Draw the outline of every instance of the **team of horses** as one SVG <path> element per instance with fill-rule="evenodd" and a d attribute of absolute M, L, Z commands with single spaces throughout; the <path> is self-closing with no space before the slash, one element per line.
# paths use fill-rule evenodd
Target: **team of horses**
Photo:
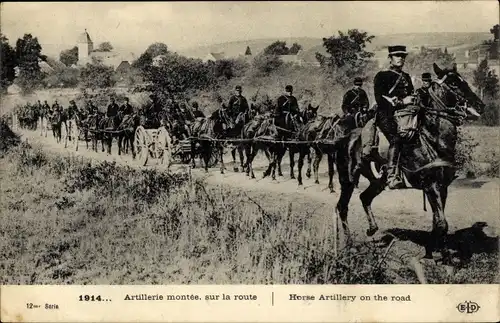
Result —
<path fill-rule="evenodd" d="M 278 116 L 273 115 L 268 108 L 252 103 L 250 108 L 244 115 L 237 118 L 223 105 L 204 118 L 197 118 L 183 124 L 178 120 L 172 120 L 167 112 L 151 118 L 137 113 L 108 119 L 101 113 L 85 118 L 77 113 L 72 115 L 63 113 L 50 118 L 55 133 L 69 119 L 75 120 L 86 136 L 93 132 L 93 149 L 97 150 L 97 139 L 101 136 L 103 151 L 105 141 L 110 154 L 112 138 L 118 137 L 119 155 L 130 147 L 134 156 L 134 130 L 154 118 L 157 126 L 164 125 L 173 137 L 191 140 L 192 149 L 191 164 L 195 167 L 194 151 L 200 151 L 204 169 L 208 171 L 209 160 L 214 150 L 217 151 L 220 170 L 224 174 L 224 149 L 230 142 L 235 171 L 239 171 L 236 155 L 238 151 L 240 159 L 239 166 L 250 178 L 255 178 L 253 164 L 258 151 L 264 152 L 268 160 L 268 165 L 262 176 L 276 178 L 276 168 L 281 176 L 281 162 L 288 149 L 290 160 L 290 176 L 294 179 L 295 155 L 298 155 L 297 185 L 303 185 L 302 170 L 306 156 L 308 161 L 307 177 L 311 176 L 312 151 L 314 155 L 313 167 L 315 182 L 319 183 L 318 168 L 323 155 L 327 154 L 330 192 L 334 192 L 333 178 L 336 167 L 340 185 L 340 195 L 334 210 L 340 219 L 347 245 L 352 242 L 348 222 L 348 204 L 361 175 L 368 180 L 369 186 L 361 192 L 360 197 L 368 222 L 367 236 L 372 236 L 379 230 L 371 205 L 373 201 L 386 187 L 387 171 L 384 165 L 388 162 L 379 155 L 367 154 L 363 151 L 362 129 L 374 115 L 369 111 L 353 117 L 318 115 L 318 107 L 309 105 L 295 115 L 285 112 Z M 432 252 L 439 251 L 444 262 L 450 262 L 450 255 L 446 247 L 448 224 L 444 213 L 449 186 L 456 177 L 455 158 L 455 148 L 457 141 L 457 127 L 470 116 L 466 107 L 472 107 L 481 114 L 485 105 L 458 72 L 456 68 L 442 69 L 434 63 L 434 71 L 438 79 L 431 84 L 431 107 L 421 107 L 418 116 L 418 133 L 412 140 L 404 144 L 399 163 L 402 175 L 414 189 L 422 190 L 432 209 L 433 219 L 432 237 L 425 248 L 425 258 L 432 258 Z"/>

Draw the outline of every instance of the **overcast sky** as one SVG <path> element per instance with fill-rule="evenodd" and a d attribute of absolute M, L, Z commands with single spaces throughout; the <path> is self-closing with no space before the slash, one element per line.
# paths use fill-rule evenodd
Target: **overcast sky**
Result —
<path fill-rule="evenodd" d="M 239 40 L 285 37 L 325 37 L 349 28 L 358 28 L 375 35 L 414 32 L 488 32 L 490 27 L 499 22 L 499 3 L 494 0 L 484 1 L 422 1 L 380 2 L 376 1 L 334 2 L 159 2 L 141 3 L 137 2 L 117 3 L 78 2 L 72 3 L 36 3 L 2 2 L 1 7 L 1 30 L 13 43 L 25 33 L 31 33 L 38 38 L 46 54 L 57 55 L 61 50 L 75 45 L 77 37 L 86 27 L 95 44 L 109 40 L 115 47 L 131 49 L 140 53 L 150 44 L 157 41 L 166 43 L 170 48 L 175 49 Z"/>

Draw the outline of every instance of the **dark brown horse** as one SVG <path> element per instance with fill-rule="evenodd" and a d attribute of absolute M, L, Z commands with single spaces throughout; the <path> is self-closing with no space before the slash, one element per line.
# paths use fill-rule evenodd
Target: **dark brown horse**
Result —
<path fill-rule="evenodd" d="M 467 118 L 471 118 L 470 109 L 464 109 L 467 105 L 476 109 L 478 113 L 482 113 L 485 105 L 470 88 L 468 84 L 457 71 L 456 65 L 451 69 L 442 69 L 434 63 L 434 71 L 439 79 L 432 83 L 430 90 L 432 103 L 431 107 L 421 107 L 418 114 L 419 122 L 417 134 L 409 141 L 404 143 L 400 153 L 399 163 L 403 178 L 415 189 L 422 190 L 431 205 L 433 216 L 433 227 L 430 240 L 425 247 L 425 258 L 432 258 L 432 251 L 440 251 L 443 258 L 443 263 L 449 263 L 450 255 L 446 247 L 446 240 L 448 229 L 448 224 L 444 213 L 448 192 L 448 187 L 456 177 L 455 158 L 455 148 L 457 141 L 457 127 Z M 351 242 L 347 218 L 348 214 L 348 205 L 359 176 L 362 175 L 369 180 L 370 186 L 359 195 L 366 214 L 369 226 L 366 234 L 371 237 L 378 229 L 371 207 L 372 200 L 383 191 L 386 185 L 387 174 L 386 167 L 382 167 L 382 175 L 377 171 L 373 172 L 370 164 L 376 162 L 376 158 L 369 156 L 362 156 L 362 148 L 361 137 L 354 132 L 348 139 L 341 142 L 337 151 L 336 162 L 341 188 L 341 193 L 335 210 L 341 221 L 347 243 Z M 349 165 L 352 158 L 359 167 L 359 173 L 353 172 Z"/>
<path fill-rule="evenodd" d="M 215 140 L 226 138 L 227 134 L 227 130 L 233 128 L 233 122 L 229 116 L 227 110 L 224 105 L 222 107 L 214 111 L 209 117 L 197 119 L 191 126 L 191 134 L 195 139 L 191 139 L 191 157 L 192 167 L 195 168 L 195 159 L 197 150 L 197 146 L 199 146 L 201 157 L 203 158 L 205 171 L 208 172 L 209 162 L 213 149 L 217 149 L 219 154 L 220 169 L 222 174 L 224 173 L 225 167 L 223 160 L 224 148 L 222 142 Z"/>
<path fill-rule="evenodd" d="M 307 107 L 300 112 L 303 124 L 295 135 L 295 139 L 296 139 L 298 143 L 290 143 L 288 146 L 290 166 L 290 175 L 291 179 L 295 179 L 294 169 L 295 163 L 295 154 L 299 153 L 298 169 L 299 167 L 299 177 L 303 163 L 304 157 L 308 157 L 308 165 L 307 176 L 310 177 L 311 169 L 311 164 L 312 160 L 311 155 L 311 145 L 307 144 L 300 143 L 300 134 L 305 127 L 309 124 L 315 121 L 318 115 L 319 106 L 313 107 L 310 103 Z"/>
<path fill-rule="evenodd" d="M 249 122 L 257 115 L 258 111 L 257 107 L 252 103 L 250 107 L 246 112 L 235 118 L 234 127 L 230 129 L 227 136 L 230 138 L 239 139 L 243 139 L 242 136 L 243 127 Z M 231 151 L 231 153 L 233 160 L 233 169 L 235 172 L 239 172 L 239 169 L 236 163 L 236 150 L 239 154 L 240 164 L 241 170 L 245 169 L 246 165 L 244 161 L 244 142 L 235 142 Z"/>
<path fill-rule="evenodd" d="M 118 155 L 121 155 L 123 153 L 128 153 L 128 148 L 130 147 L 133 159 L 136 157 L 136 153 L 134 144 L 135 132 L 137 128 L 140 124 L 140 117 L 138 113 L 134 113 L 126 115 L 120 117 L 121 121 L 117 129 L 118 133 Z M 119 114 L 122 115 L 121 111 Z"/>

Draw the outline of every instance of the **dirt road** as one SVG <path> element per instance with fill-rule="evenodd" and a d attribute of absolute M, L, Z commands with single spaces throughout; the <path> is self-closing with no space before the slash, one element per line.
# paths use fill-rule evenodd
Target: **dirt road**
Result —
<path fill-rule="evenodd" d="M 317 213 L 326 215 L 333 214 L 333 210 L 338 198 L 339 185 L 335 177 L 335 184 L 336 192 L 332 194 L 327 189 L 328 178 L 326 172 L 327 168 L 324 162 L 320 165 L 320 184 L 314 184 L 314 179 L 304 179 L 304 186 L 299 187 L 296 180 L 290 179 L 288 158 L 284 158 L 283 167 L 284 176 L 274 181 L 269 178 L 262 179 L 262 173 L 266 164 L 265 157 L 259 156 L 254 168 L 257 179 L 251 179 L 244 174 L 234 172 L 232 159 L 229 152 L 225 156 L 226 169 L 225 174 L 221 174 L 219 168 L 210 169 L 208 173 L 198 167 L 192 170 L 193 176 L 204 177 L 209 184 L 237 187 L 247 192 L 269 192 L 269 199 L 281 202 L 299 203 L 304 200 L 317 201 L 318 205 Z M 457 179 L 450 189 L 446 212 L 450 227 L 450 231 L 468 227 L 479 221 L 484 221 L 496 228 L 500 228 L 500 221 L 498 215 L 500 211 L 499 193 L 500 183 L 499 179 L 479 179 L 473 180 Z M 380 228 L 384 229 L 396 227 L 417 230 L 430 230 L 432 218 L 429 204 L 427 212 L 423 212 L 422 192 L 411 189 L 394 191 L 385 191 L 374 201 L 373 208 Z M 80 142 L 79 150 L 75 151 L 69 147 L 64 149 L 64 144 L 56 142 L 50 133 L 47 137 L 43 137 L 37 132 L 20 130 L 21 137 L 29 142 L 41 144 L 45 149 L 55 153 L 60 153 L 87 157 L 96 160 L 116 161 L 117 163 L 134 167 L 162 168 L 155 159 L 150 159 L 147 166 L 140 166 L 137 162 L 133 161 L 130 155 L 118 156 L 115 141 L 111 156 L 101 151 L 96 153 L 87 149 L 84 142 Z M 350 205 L 349 223 L 356 235 L 363 234 L 367 227 L 366 219 L 359 200 L 359 194 L 367 185 L 367 180 L 361 179 L 359 189 L 355 190 Z M 170 171 L 189 171 L 189 167 L 185 165 L 173 164 Z"/>

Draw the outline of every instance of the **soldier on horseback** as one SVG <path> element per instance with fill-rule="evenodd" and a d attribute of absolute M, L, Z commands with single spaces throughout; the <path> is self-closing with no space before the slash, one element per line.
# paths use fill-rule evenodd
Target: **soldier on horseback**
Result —
<path fill-rule="evenodd" d="M 239 84 L 235 88 L 236 94 L 230 97 L 228 105 L 229 113 L 231 117 L 235 118 L 235 124 L 239 124 L 244 117 L 244 114 L 248 111 L 249 107 L 247 99 L 242 95 L 242 88 Z"/>
<path fill-rule="evenodd" d="M 198 102 L 194 101 L 192 104 L 193 112 L 192 110 L 194 118 L 203 118 L 205 117 L 204 113 L 200 110 L 199 111 L 199 107 Z"/>
<path fill-rule="evenodd" d="M 362 89 L 363 81 L 359 76 L 354 79 L 354 85 L 352 89 L 348 90 L 345 94 L 343 98 L 342 106 L 342 110 L 345 115 L 354 115 L 359 112 L 364 112 L 368 110 L 369 106 L 369 100 L 366 92 Z"/>
<path fill-rule="evenodd" d="M 421 103 L 424 107 L 429 107 L 431 104 L 431 98 L 429 93 L 429 89 L 431 85 L 432 79 L 431 73 L 426 72 L 422 74 L 421 79 L 423 84 L 420 88 L 416 90 L 417 101 Z"/>
<path fill-rule="evenodd" d="M 120 111 L 124 116 L 133 114 L 134 110 L 133 106 L 129 103 L 129 99 L 127 96 L 125 99 L 125 103 L 121 106 Z"/>
<path fill-rule="evenodd" d="M 275 117 L 281 116 L 285 113 L 289 113 L 294 116 L 299 113 L 299 109 L 297 100 L 293 94 L 293 89 L 292 85 L 287 85 L 285 88 L 285 94 L 281 95 L 277 100 L 277 105 L 274 114 Z"/>
<path fill-rule="evenodd" d="M 106 116 L 111 119 L 113 120 L 113 124 L 115 128 L 117 127 L 119 107 L 117 103 L 115 102 L 115 98 L 111 96 L 110 103 L 107 108 L 107 111 Z"/>
<path fill-rule="evenodd" d="M 395 111 L 406 107 L 413 104 L 414 100 L 413 92 L 414 90 L 410 75 L 402 70 L 407 56 L 406 46 L 388 46 L 390 64 L 390 68 L 384 71 L 378 72 L 374 79 L 374 93 L 377 106 L 376 124 L 388 140 L 390 144 L 388 158 L 389 159 L 387 184 L 390 189 L 397 189 L 403 187 L 404 184 L 399 175 L 398 168 L 398 164 L 401 139 L 397 133 L 397 125 L 394 116 Z"/>
<path fill-rule="evenodd" d="M 56 99 L 54 103 L 52 106 L 51 112 L 54 113 L 61 113 L 63 109 L 62 108 L 58 103 L 58 102 Z"/>

